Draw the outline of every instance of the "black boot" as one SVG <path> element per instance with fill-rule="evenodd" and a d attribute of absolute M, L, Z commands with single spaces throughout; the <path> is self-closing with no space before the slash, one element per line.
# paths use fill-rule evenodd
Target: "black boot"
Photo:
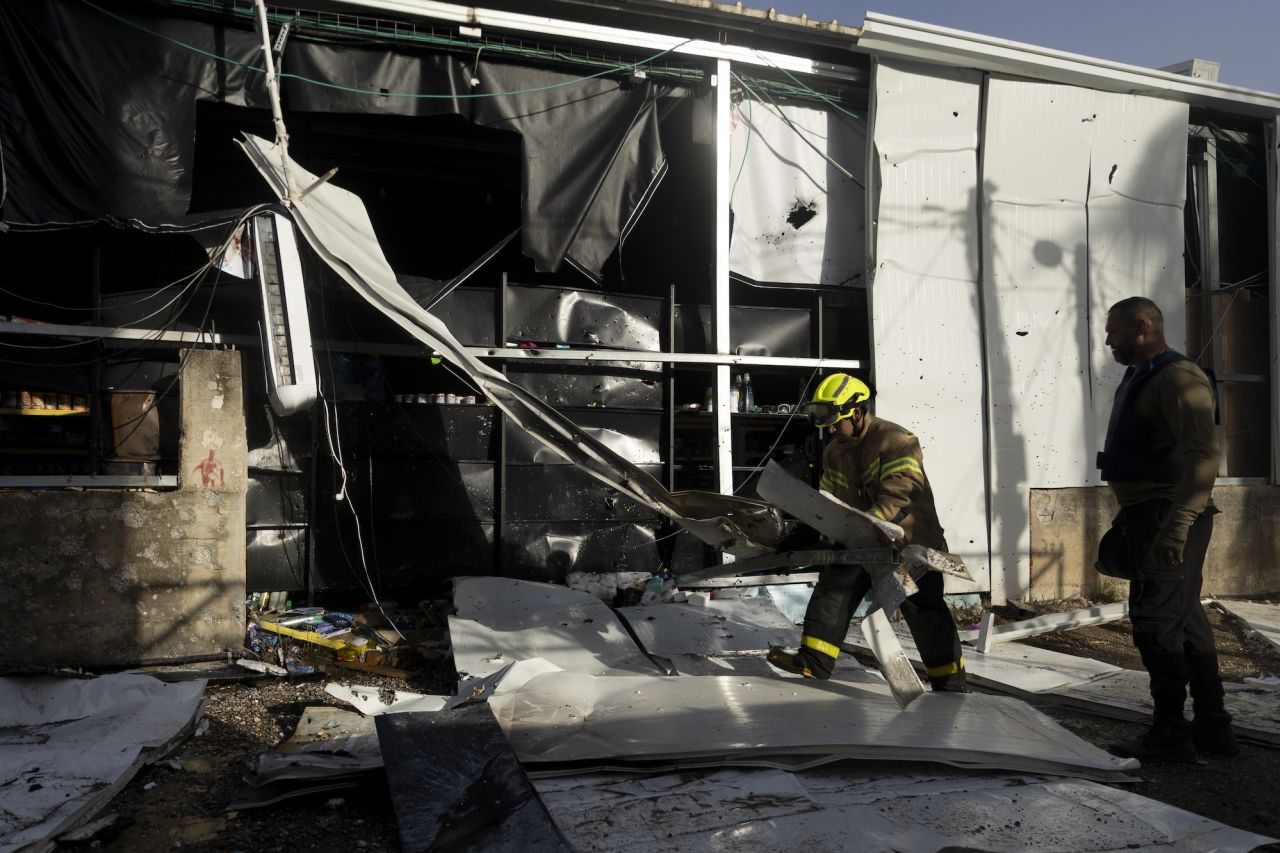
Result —
<path fill-rule="evenodd" d="M 1237 755 L 1240 751 L 1239 745 L 1230 725 L 1232 718 L 1228 712 L 1204 712 L 1196 713 L 1190 727 L 1190 736 L 1198 752 L 1209 756 L 1227 757 Z"/>
<path fill-rule="evenodd" d="M 787 672 L 800 675 L 806 678 L 818 678 L 811 668 L 805 663 L 799 654 L 789 653 L 780 648 L 770 649 L 766 659 L 772 665 Z"/>
<path fill-rule="evenodd" d="M 933 677 L 929 679 L 932 692 L 939 693 L 969 693 L 973 692 L 966 686 L 966 679 L 964 669 L 948 676 L 938 677 Z"/>
<path fill-rule="evenodd" d="M 1191 763 L 1198 761 L 1195 746 L 1191 738 L 1190 728 L 1184 720 L 1157 720 L 1148 732 L 1135 740 L 1108 746 L 1110 753 L 1123 757 L 1131 757 L 1146 762 Z"/>

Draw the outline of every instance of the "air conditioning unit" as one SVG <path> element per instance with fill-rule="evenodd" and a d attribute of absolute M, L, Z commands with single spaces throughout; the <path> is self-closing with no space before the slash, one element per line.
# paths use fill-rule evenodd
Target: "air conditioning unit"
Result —
<path fill-rule="evenodd" d="M 282 417 L 310 408 L 317 398 L 317 384 L 301 262 L 293 223 L 287 216 L 274 212 L 256 215 L 252 220 L 255 265 L 262 296 L 263 316 L 261 327 L 270 403 L 276 414 Z"/>

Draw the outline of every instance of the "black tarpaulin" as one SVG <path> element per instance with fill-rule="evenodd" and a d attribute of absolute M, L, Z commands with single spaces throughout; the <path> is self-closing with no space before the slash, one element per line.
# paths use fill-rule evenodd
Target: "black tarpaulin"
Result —
<path fill-rule="evenodd" d="M 485 703 L 434 712 L 381 714 L 374 719 L 404 851 L 471 851 L 487 853 L 572 853 L 574 848 L 566 841 L 527 778 L 496 719 Z"/>
<path fill-rule="evenodd" d="M 142 226 L 184 228 L 220 215 L 189 216 L 198 101 L 267 108 L 262 75 L 251 68 L 260 62 L 259 42 L 253 31 L 199 21 L 105 9 L 87 2 L 19 0 L 0 4 L 0 151 L 7 190 L 0 216 L 3 225 L 34 227 L 108 220 Z M 420 116 L 459 113 L 479 125 L 521 133 L 524 152 L 522 230 L 523 249 L 539 271 L 555 271 L 566 261 L 595 277 L 666 170 L 659 135 L 658 98 L 678 93 L 645 80 L 635 83 L 484 60 L 477 65 L 453 55 L 307 42 L 295 34 L 284 51 L 282 99 L 286 117 L 293 111 Z"/>
<path fill-rule="evenodd" d="M 209 59 L 194 50 L 217 53 L 240 63 L 252 63 L 260 46 L 253 34 L 186 20 L 112 12 L 109 16 L 85 3 L 20 0 L 0 4 L 0 147 L 3 151 L 7 188 L 2 210 L 5 225 L 41 226 L 113 221 L 153 228 L 190 226 L 194 222 L 186 215 L 191 188 L 197 101 L 206 99 L 265 108 L 259 80 L 242 65 Z M 212 213 L 204 219 L 226 218 Z"/>
<path fill-rule="evenodd" d="M 595 276 L 664 173 L 667 166 L 659 138 L 658 97 L 677 93 L 645 80 L 634 85 L 605 77 L 584 79 L 579 75 L 481 59 L 478 63 L 443 54 L 419 55 L 372 48 L 353 48 L 301 43 L 286 54 L 287 73 L 312 79 L 373 81 L 388 94 L 377 96 L 311 85 L 292 77 L 286 80 L 283 96 L 288 108 L 309 111 L 423 116 L 447 112 L 462 114 L 478 125 L 521 133 L 524 151 L 522 236 L 524 253 L 534 259 L 538 271 L 555 271 L 564 259 Z M 396 96 L 411 92 L 432 93 L 430 98 Z"/>

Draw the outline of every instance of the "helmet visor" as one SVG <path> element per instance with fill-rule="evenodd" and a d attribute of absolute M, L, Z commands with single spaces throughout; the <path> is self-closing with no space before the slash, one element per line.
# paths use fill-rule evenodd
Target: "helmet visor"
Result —
<path fill-rule="evenodd" d="M 807 405 L 807 415 L 812 425 L 818 428 L 825 428 L 833 425 L 840 419 L 842 414 L 841 407 L 832 402 L 812 401 Z"/>

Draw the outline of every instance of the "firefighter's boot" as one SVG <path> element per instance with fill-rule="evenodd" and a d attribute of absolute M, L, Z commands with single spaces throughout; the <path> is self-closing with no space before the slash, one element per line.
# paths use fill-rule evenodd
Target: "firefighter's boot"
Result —
<path fill-rule="evenodd" d="M 1111 745 L 1108 748 L 1111 753 L 1123 757 L 1132 757 L 1144 762 L 1177 763 L 1194 763 L 1198 760 L 1189 725 L 1182 718 L 1181 719 L 1156 720 L 1146 733 L 1135 740 Z"/>
<path fill-rule="evenodd" d="M 800 655 L 787 652 L 779 648 L 770 649 L 766 659 L 769 663 L 782 670 L 808 678 L 817 678 L 812 670 L 802 659 Z"/>

